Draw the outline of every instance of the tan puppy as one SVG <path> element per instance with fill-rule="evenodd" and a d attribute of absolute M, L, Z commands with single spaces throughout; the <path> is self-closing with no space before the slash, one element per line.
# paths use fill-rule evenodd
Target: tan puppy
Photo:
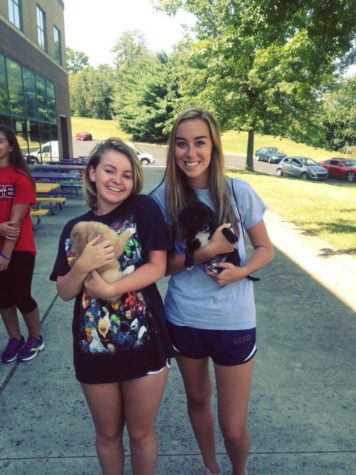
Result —
<path fill-rule="evenodd" d="M 99 242 L 107 240 L 114 246 L 115 258 L 111 263 L 96 269 L 107 283 L 112 283 L 133 272 L 134 270 L 134 266 L 129 266 L 122 271 L 119 262 L 117 258 L 123 253 L 126 244 L 135 232 L 135 229 L 129 228 L 124 231 L 120 234 L 118 234 L 108 226 L 102 223 L 94 221 L 79 221 L 73 228 L 70 236 L 73 246 L 73 251 L 77 259 L 81 255 L 86 244 L 99 235 L 101 236 Z"/>

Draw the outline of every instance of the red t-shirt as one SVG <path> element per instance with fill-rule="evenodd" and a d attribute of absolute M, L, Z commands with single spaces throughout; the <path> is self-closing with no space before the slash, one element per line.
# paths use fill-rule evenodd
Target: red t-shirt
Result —
<path fill-rule="evenodd" d="M 16 204 L 26 204 L 31 205 L 36 203 L 36 193 L 34 185 L 28 177 L 23 173 L 16 171 L 11 165 L 0 169 L 0 222 L 5 222 L 10 220 L 12 206 Z M 32 224 L 32 220 L 30 214 L 30 205 L 23 221 L 20 234 L 14 249 L 16 251 L 29 251 L 36 255 L 36 250 Z M 4 242 L 4 238 L 0 236 L 0 251 Z"/>

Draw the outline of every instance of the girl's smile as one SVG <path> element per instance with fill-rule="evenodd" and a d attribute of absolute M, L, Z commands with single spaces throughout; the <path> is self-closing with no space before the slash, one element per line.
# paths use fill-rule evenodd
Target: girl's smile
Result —
<path fill-rule="evenodd" d="M 202 119 L 189 119 L 181 122 L 177 128 L 175 142 L 175 156 L 177 165 L 187 177 L 188 183 L 196 188 L 205 188 L 208 184 L 208 180 L 209 168 L 213 147 L 210 131 L 208 125 Z"/>
<path fill-rule="evenodd" d="M 97 197 L 97 206 L 96 210 L 98 214 L 106 214 L 113 210 L 132 194 L 133 186 L 133 173 L 131 164 L 126 155 L 115 150 L 108 150 L 104 152 L 100 161 L 96 168 L 90 167 L 89 172 L 90 181 L 95 182 Z"/>

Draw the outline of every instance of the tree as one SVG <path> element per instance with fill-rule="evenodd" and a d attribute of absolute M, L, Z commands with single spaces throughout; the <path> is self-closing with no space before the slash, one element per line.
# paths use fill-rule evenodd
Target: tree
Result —
<path fill-rule="evenodd" d="M 96 69 L 90 66 L 83 69 L 77 73 L 69 76 L 69 83 L 71 104 L 71 108 L 73 115 L 84 117 L 103 119 L 112 119 L 113 115 L 113 110 L 112 106 L 113 100 L 114 76 L 114 71 L 107 65 L 101 65 Z"/>
<path fill-rule="evenodd" d="M 121 128 L 132 135 L 135 140 L 155 142 L 162 142 L 166 141 L 168 134 L 166 123 L 173 114 L 173 109 L 170 105 L 169 96 L 169 74 L 168 57 L 164 53 L 158 54 L 151 53 L 144 44 L 142 35 L 135 32 L 125 32 L 116 45 L 115 50 L 118 54 L 116 61 L 118 65 L 115 84 L 114 108 Z"/>
<path fill-rule="evenodd" d="M 323 108 L 323 124 L 326 130 L 326 143 L 327 147 L 336 150 L 344 149 L 348 145 L 356 145 L 356 77 L 347 79 L 343 79 L 334 90 L 330 90 L 325 94 Z"/>
<path fill-rule="evenodd" d="M 197 21 L 194 31 L 194 36 L 181 51 L 182 61 L 186 66 L 182 73 L 180 94 L 214 111 L 223 127 L 247 130 L 249 135 L 246 168 L 253 171 L 253 148 L 255 131 L 262 132 L 267 130 L 279 135 L 302 136 L 302 130 L 313 130 L 313 123 L 309 118 L 319 96 L 319 89 L 337 69 L 337 59 L 344 68 L 353 59 L 355 51 L 352 47 L 355 33 L 354 18 L 354 0 L 299 0 L 292 2 L 281 0 L 159 0 L 155 1 L 162 9 L 171 14 L 182 8 L 196 16 Z"/>
<path fill-rule="evenodd" d="M 114 62 L 117 68 L 123 65 L 129 61 L 134 60 L 143 55 L 147 55 L 148 51 L 144 35 L 140 30 L 135 29 L 124 32 L 114 46 L 111 51 L 115 53 L 115 57 Z"/>
<path fill-rule="evenodd" d="M 67 70 L 69 74 L 75 74 L 82 70 L 84 68 L 89 66 L 89 58 L 84 52 L 72 50 L 71 48 L 67 47 L 66 52 Z"/>

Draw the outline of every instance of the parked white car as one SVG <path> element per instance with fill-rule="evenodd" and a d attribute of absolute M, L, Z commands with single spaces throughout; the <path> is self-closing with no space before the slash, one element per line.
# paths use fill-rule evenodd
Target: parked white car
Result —
<path fill-rule="evenodd" d="M 132 142 L 128 142 L 128 144 L 136 153 L 142 165 L 149 165 L 155 163 L 155 160 L 152 154 L 146 153 L 144 152 L 140 149 L 134 144 Z"/>
<path fill-rule="evenodd" d="M 37 150 L 32 152 L 28 155 L 25 158 L 28 163 L 42 163 L 59 162 L 59 146 L 58 141 L 51 141 L 43 144 L 42 147 Z"/>

